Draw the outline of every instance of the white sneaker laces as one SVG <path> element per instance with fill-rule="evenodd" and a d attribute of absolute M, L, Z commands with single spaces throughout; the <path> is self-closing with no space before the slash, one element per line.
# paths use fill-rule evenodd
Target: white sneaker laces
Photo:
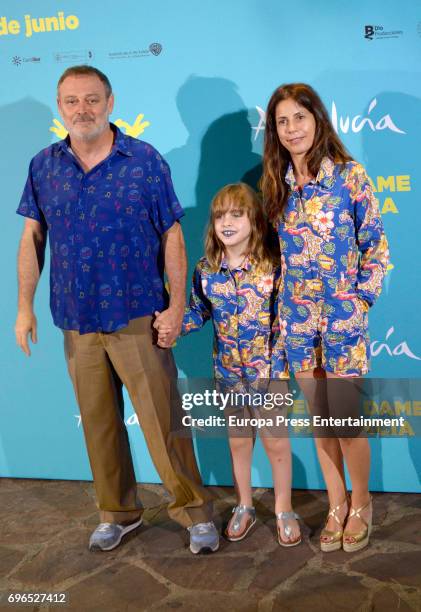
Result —
<path fill-rule="evenodd" d="M 207 522 L 209 523 L 201 523 L 194 525 L 195 528 L 198 532 L 200 534 L 208 533 L 209 531 L 212 527 L 212 522 Z"/>
<path fill-rule="evenodd" d="M 113 524 L 109 523 L 99 523 L 101 524 L 97 527 L 96 531 L 101 532 L 107 531 L 111 526 Z"/>

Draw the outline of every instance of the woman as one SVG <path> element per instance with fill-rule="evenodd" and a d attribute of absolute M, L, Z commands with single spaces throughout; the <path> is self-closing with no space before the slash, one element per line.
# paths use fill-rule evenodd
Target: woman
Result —
<path fill-rule="evenodd" d="M 309 402 L 313 414 L 320 409 L 326 411 L 326 400 L 319 395 L 324 386 L 316 383 L 320 375 L 326 379 L 330 413 L 339 406 L 331 391 L 340 388 L 341 399 L 348 397 L 354 406 L 357 389 L 354 379 L 367 373 L 369 344 L 367 311 L 381 292 L 382 280 L 388 264 L 388 248 L 376 199 L 364 168 L 352 159 L 335 133 L 325 108 L 316 92 L 308 85 L 299 83 L 282 86 L 275 90 L 267 106 L 262 189 L 268 216 L 278 233 L 282 255 L 284 288 L 279 315 L 290 371 L 294 373 Z M 327 552 L 343 548 L 348 552 L 359 550 L 368 544 L 372 518 L 372 506 L 368 488 L 370 461 L 370 450 L 367 438 L 354 433 L 354 438 L 340 431 L 338 436 L 316 438 L 317 452 L 327 488 L 330 508 L 325 527 L 320 537 L 322 550 Z M 348 501 L 344 473 L 344 461 L 347 465 L 352 485 L 352 496 Z M 346 377 L 349 383 L 332 383 Z M 342 416 L 347 416 L 348 408 L 344 410 L 342 401 Z"/>

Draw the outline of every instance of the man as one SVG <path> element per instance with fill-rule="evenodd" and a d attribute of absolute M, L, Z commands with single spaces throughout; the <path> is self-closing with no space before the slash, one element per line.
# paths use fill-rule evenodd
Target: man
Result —
<path fill-rule="evenodd" d="M 114 99 L 108 77 L 91 66 L 76 66 L 65 70 L 58 83 L 57 98 L 58 108 L 68 133 L 67 138 L 46 148 L 32 159 L 24 192 L 17 212 L 26 217 L 18 258 L 19 293 L 18 312 L 15 330 L 18 345 L 29 356 L 28 333 L 37 342 L 37 323 L 33 308 L 33 299 L 43 264 L 47 233 L 50 241 L 51 267 L 50 302 L 54 323 L 63 330 L 66 358 L 78 402 L 100 510 L 100 524 L 90 537 L 89 547 L 93 550 L 111 550 L 120 544 L 121 537 L 141 524 L 142 507 L 136 493 L 136 482 L 123 414 L 122 384 L 126 386 L 136 412 L 157 471 L 174 500 L 168 506 L 169 515 L 190 531 L 190 548 L 193 553 L 219 548 L 219 538 L 211 518 L 211 496 L 202 486 L 190 438 L 172 435 L 170 416 L 179 406 L 179 396 L 171 390 L 177 373 L 170 347 L 179 333 L 184 312 L 186 265 L 184 242 L 179 219 L 184 214 L 173 189 L 168 165 L 151 145 L 122 134 L 108 119 L 113 107 Z M 168 334 L 160 333 L 158 346 L 154 341 L 153 316 L 155 312 L 155 329 L 165 324 Z M 169 304 L 163 281 L 164 267 L 170 284 Z"/>

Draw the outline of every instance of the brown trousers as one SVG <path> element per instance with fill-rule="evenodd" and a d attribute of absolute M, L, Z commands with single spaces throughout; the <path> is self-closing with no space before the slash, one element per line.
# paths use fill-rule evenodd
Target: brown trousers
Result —
<path fill-rule="evenodd" d="M 149 316 L 132 320 L 126 328 L 112 333 L 90 333 L 81 335 L 76 331 L 64 331 L 66 359 L 80 409 L 85 438 L 97 496 L 101 522 L 124 522 L 138 519 L 143 510 L 137 495 L 136 481 L 124 418 L 122 386 L 126 387 L 145 437 L 151 457 L 164 485 L 173 498 L 168 507 L 169 516 L 185 527 L 212 519 L 212 495 L 203 487 L 196 462 L 191 437 L 173 434 L 177 428 L 170 418 L 181 411 L 179 394 L 173 391 L 177 373 L 171 350 L 160 348 L 153 344 L 152 320 Z"/>

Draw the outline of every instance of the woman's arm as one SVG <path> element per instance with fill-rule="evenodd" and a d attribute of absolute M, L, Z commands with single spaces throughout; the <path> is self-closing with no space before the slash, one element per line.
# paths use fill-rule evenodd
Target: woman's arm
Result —
<path fill-rule="evenodd" d="M 288 378 L 288 369 L 284 344 L 284 340 L 282 322 L 280 318 L 280 314 L 282 306 L 283 282 L 283 277 L 280 266 L 275 271 L 274 276 L 273 307 L 271 333 L 271 378 Z"/>
<path fill-rule="evenodd" d="M 389 262 L 389 254 L 388 243 L 386 238 L 377 200 L 375 196 L 367 174 L 362 166 L 357 165 L 353 171 L 356 176 L 351 195 L 355 204 L 355 219 L 357 246 L 360 252 L 360 259 L 357 277 L 357 292 L 360 298 L 367 302 L 370 307 L 381 293 L 383 279 L 386 273 Z"/>

